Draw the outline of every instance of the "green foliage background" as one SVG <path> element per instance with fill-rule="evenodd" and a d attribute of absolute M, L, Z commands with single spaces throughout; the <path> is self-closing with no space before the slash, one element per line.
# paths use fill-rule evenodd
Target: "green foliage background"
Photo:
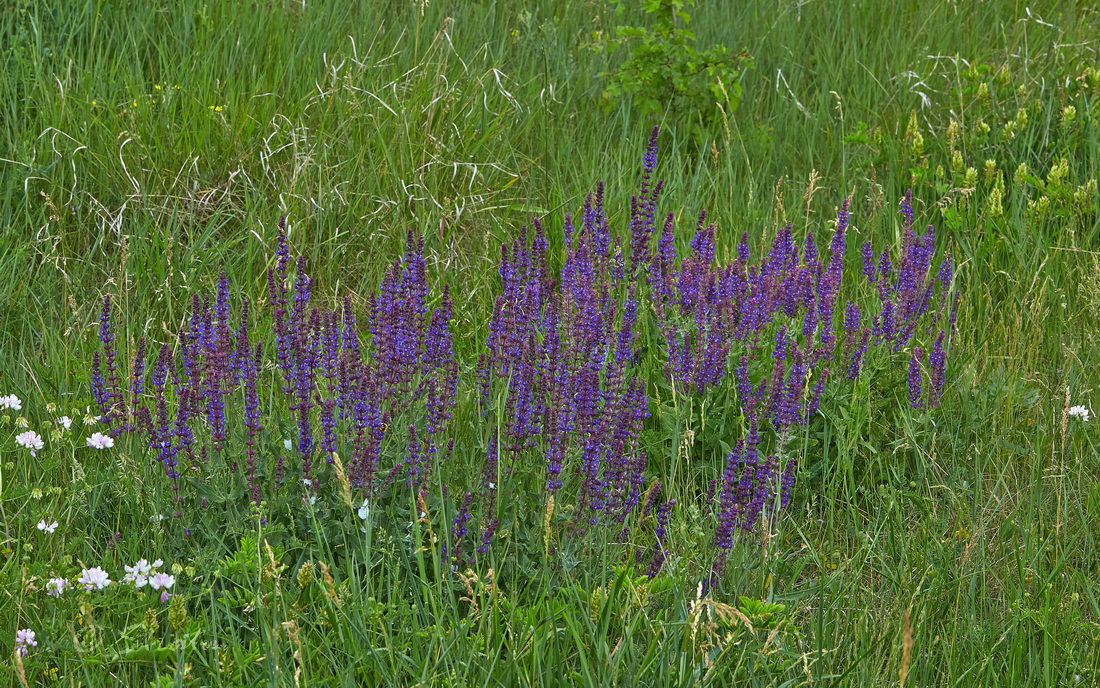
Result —
<path fill-rule="evenodd" d="M 663 204 L 686 230 L 705 207 L 729 250 L 746 228 L 758 247 L 785 221 L 823 232 L 843 196 L 851 195 L 854 231 L 881 246 L 900 232 L 895 202 L 912 185 L 919 221 L 937 225 L 939 249 L 956 253 L 963 296 L 943 407 L 922 416 L 904 410 L 905 391 L 894 376 L 876 377 L 835 399 L 801 464 L 795 499 L 770 540 L 738 549 L 718 593 L 699 600 L 696 584 L 712 552 L 698 505 L 682 499 L 669 528 L 674 557 L 667 574 L 648 582 L 595 544 L 570 567 L 516 555 L 542 533 L 542 511 L 532 513 L 530 532 L 501 538 L 494 566 L 446 580 L 434 576 L 426 524 L 394 525 L 362 538 L 352 515 L 303 517 L 292 536 L 272 545 L 248 513 L 215 512 L 199 525 L 211 546 L 197 553 L 174 541 L 144 511 L 156 477 L 127 451 L 107 456 L 53 442 L 35 461 L 8 439 L 0 448 L 3 557 L 0 561 L 0 683 L 95 685 L 895 685 L 907 660 L 908 685 L 1094 685 L 1100 682 L 1100 595 L 1097 591 L 1100 485 L 1095 426 L 1066 417 L 1070 404 L 1092 405 L 1097 385 L 1100 249 L 1097 203 L 1100 17 L 1087 2 L 697 2 L 690 12 L 695 44 L 751 54 L 754 67 L 740 73 L 741 101 L 709 94 L 661 112 L 608 82 L 630 53 L 591 48 L 623 26 L 655 28 L 643 7 L 594 1 L 311 3 L 307 2 L 19 0 L 0 9 L 0 393 L 18 393 L 33 427 L 46 427 L 50 401 L 70 411 L 90 403 L 87 373 L 101 294 L 116 294 L 130 342 L 180 320 L 192 289 L 211 289 L 223 267 L 250 296 L 261 297 L 278 215 L 290 215 L 291 239 L 325 292 L 368 294 L 411 225 L 427 235 L 430 276 L 457 289 L 459 346 L 475 352 L 497 285 L 494 264 L 500 242 L 539 214 L 555 232 L 597 179 L 606 180 L 615 220 L 625 216 L 649 127 L 662 123 L 660 175 L 668 180 Z M 48 600 L 40 590 L 50 570 L 102 564 L 115 571 L 150 552 L 151 542 L 179 571 L 182 614 L 122 592 Z M 17 668 L 7 638 L 33 621 L 41 645 Z M 53 540 L 33 528 L 48 513 L 63 523 Z M 675 420 L 705 426 L 703 409 L 687 408 Z M 351 565 L 325 573 L 338 551 Z M 717 460 L 713 445 L 698 468 Z"/>

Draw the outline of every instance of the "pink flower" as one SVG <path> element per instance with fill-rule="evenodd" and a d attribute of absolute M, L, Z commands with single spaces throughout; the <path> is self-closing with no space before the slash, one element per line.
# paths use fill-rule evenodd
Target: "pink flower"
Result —
<path fill-rule="evenodd" d="M 176 579 L 172 575 L 162 572 L 154 574 L 149 580 L 149 584 L 152 589 L 156 590 L 160 590 L 162 589 L 166 591 L 174 585 Z"/>
<path fill-rule="evenodd" d="M 38 644 L 35 638 L 35 632 L 29 628 L 17 630 L 16 634 L 15 645 L 16 650 L 24 657 L 28 654 L 28 647 L 34 647 Z"/>
<path fill-rule="evenodd" d="M 86 446 L 98 449 L 110 448 L 114 446 L 114 439 L 102 433 L 96 432 L 86 439 Z"/>
<path fill-rule="evenodd" d="M 51 578 L 47 583 L 45 587 L 46 592 L 49 596 L 56 597 L 60 597 L 65 589 L 68 585 L 68 581 L 64 578 Z"/>
<path fill-rule="evenodd" d="M 76 581 L 82 584 L 86 591 L 98 590 L 102 590 L 112 583 L 107 572 L 98 567 L 88 569 L 84 569 L 81 575 Z"/>
<path fill-rule="evenodd" d="M 35 431 L 29 430 L 17 435 L 15 439 L 18 444 L 31 450 L 32 456 L 36 456 L 36 451 L 43 448 L 44 444 L 42 438 Z"/>

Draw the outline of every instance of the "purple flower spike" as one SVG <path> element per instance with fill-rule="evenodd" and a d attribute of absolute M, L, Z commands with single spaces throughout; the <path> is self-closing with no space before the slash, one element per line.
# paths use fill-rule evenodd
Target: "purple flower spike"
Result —
<path fill-rule="evenodd" d="M 867 279 L 868 283 L 874 283 L 877 277 L 877 273 L 875 259 L 875 255 L 873 251 L 871 241 L 867 240 L 863 245 L 861 249 L 861 253 L 863 261 L 863 272 Z"/>
<path fill-rule="evenodd" d="M 480 544 L 477 546 L 476 551 L 479 554 L 485 554 L 488 550 L 491 544 L 493 538 L 499 525 L 499 520 L 496 518 L 492 518 L 486 525 L 482 533 Z"/>
<path fill-rule="evenodd" d="M 260 502 L 260 488 L 258 480 L 258 465 L 256 447 L 257 441 L 256 437 L 261 430 L 259 399 L 257 387 L 257 373 L 255 361 L 261 358 L 262 345 L 258 342 L 256 346 L 255 358 L 247 357 L 244 362 L 245 374 L 244 381 L 245 393 L 244 423 L 246 430 L 246 479 L 253 504 Z"/>
<path fill-rule="evenodd" d="M 105 295 L 99 321 L 99 338 L 103 348 L 103 360 L 106 378 L 100 406 L 103 413 L 100 421 L 110 427 L 119 418 L 123 418 L 127 416 L 125 397 L 120 387 L 120 376 L 117 357 L 118 353 L 115 337 L 111 322 L 112 316 L 111 300 L 110 295 Z M 115 436 L 121 428 L 113 428 L 107 434 Z"/>
<path fill-rule="evenodd" d="M 923 354 L 923 350 L 919 347 L 914 347 L 910 361 L 908 371 L 908 378 L 909 400 L 912 408 L 919 408 L 923 406 L 922 396 L 921 375 L 921 361 Z"/>
<path fill-rule="evenodd" d="M 946 354 L 943 347 L 944 345 L 945 331 L 941 329 L 929 354 L 929 365 L 931 381 L 931 406 L 939 406 L 946 377 L 945 373 L 946 365 Z"/>
<path fill-rule="evenodd" d="M 276 268 L 281 277 L 285 277 L 290 256 L 289 246 L 288 246 L 286 230 L 286 215 L 280 217 L 278 224 L 278 231 L 276 252 L 277 260 Z"/>
<path fill-rule="evenodd" d="M 470 509 L 474 495 L 469 491 L 465 495 L 452 524 L 451 531 L 451 541 L 453 548 L 450 558 L 457 561 L 462 558 L 463 542 L 468 532 L 468 525 L 471 519 Z M 445 560 L 447 557 L 447 552 L 444 547 L 443 556 Z"/>

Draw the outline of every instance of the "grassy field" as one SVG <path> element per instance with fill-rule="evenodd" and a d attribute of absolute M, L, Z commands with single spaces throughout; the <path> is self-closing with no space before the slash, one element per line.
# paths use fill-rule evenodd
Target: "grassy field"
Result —
<path fill-rule="evenodd" d="M 0 422 L 0 682 L 4 685 L 647 685 L 1100 686 L 1100 472 L 1095 423 L 1068 412 L 1092 404 L 1100 379 L 1100 225 L 1096 176 L 1100 160 L 1100 15 L 1085 2 L 701 2 L 687 8 L 698 43 L 749 55 L 739 100 L 702 96 L 655 114 L 608 90 L 631 45 L 609 48 L 617 26 L 647 24 L 639 3 L 598 1 L 305 3 L 301 2 L 16 0 L 0 8 L 0 393 L 21 400 Z M 611 231 L 626 238 L 649 133 L 659 124 L 657 177 L 666 180 L 656 214 L 674 213 L 677 253 L 686 256 L 700 209 L 717 228 L 717 261 L 731 261 L 744 231 L 756 260 L 789 221 L 797 243 L 811 232 L 826 246 L 843 199 L 852 203 L 844 289 L 861 289 L 858 247 L 869 239 L 880 251 L 905 239 L 898 201 L 912 188 L 917 227 L 935 225 L 935 258 L 953 254 L 959 306 L 940 405 L 910 408 L 906 378 L 907 351 L 880 352 L 859 381 L 831 380 L 812 422 L 797 427 L 794 493 L 784 510 L 726 551 L 720 574 L 713 576 L 715 519 L 707 493 L 746 426 L 730 380 L 704 394 L 672 393 L 656 312 L 641 302 L 632 365 L 649 397 L 640 441 L 669 506 L 664 566 L 652 577 L 630 547 L 652 545 L 658 518 L 640 514 L 625 542 L 615 530 L 579 527 L 572 482 L 550 503 L 539 446 L 500 466 L 499 500 L 474 515 L 468 547 L 498 517 L 496 538 L 466 566 L 449 560 L 462 495 L 482 482 L 488 443 L 506 423 L 506 393 L 487 406 L 479 391 L 478 366 L 501 285 L 499 250 L 537 217 L 548 232 L 550 267 L 567 263 L 562 224 L 602 179 Z M 276 488 L 274 461 L 297 431 L 274 365 L 261 369 L 263 504 L 251 504 L 242 471 L 245 433 L 240 393 L 228 400 L 229 448 L 206 447 L 182 477 L 178 506 L 149 442 L 125 433 L 103 451 L 85 445 L 96 428 L 92 376 L 104 295 L 108 294 L 124 373 L 143 336 L 152 355 L 187 326 L 194 292 L 214 293 L 224 270 L 234 302 L 252 300 L 252 334 L 274 356 L 266 270 L 277 265 L 278 218 L 286 215 L 290 248 L 314 279 L 313 302 L 333 309 L 348 295 L 363 332 L 380 280 L 413 229 L 422 235 L 431 309 L 449 284 L 458 390 L 445 451 L 421 498 L 401 480 L 360 519 L 361 491 L 353 484 L 347 505 L 336 466 L 319 459 L 317 483 L 301 493 L 299 463 L 287 449 L 288 489 Z M 123 583 L 124 565 L 161 558 L 175 581 L 167 601 Z M 407 437 L 386 424 L 383 471 L 405 460 Z M 86 593 L 76 576 L 102 566 L 115 583 Z M 34 456 L 14 439 L 29 427 L 45 440 Z M 22 657 L 13 639 L 29 627 L 39 643 Z M 67 579 L 64 595 L 46 595 L 47 580 Z"/>

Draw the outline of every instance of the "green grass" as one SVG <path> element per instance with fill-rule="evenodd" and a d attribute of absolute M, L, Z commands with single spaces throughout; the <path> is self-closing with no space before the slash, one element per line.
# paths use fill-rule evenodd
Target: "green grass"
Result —
<path fill-rule="evenodd" d="M 854 231 L 881 248 L 899 236 L 898 198 L 912 185 L 919 222 L 936 224 L 938 249 L 958 256 L 962 301 L 943 405 L 921 415 L 908 410 L 901 373 L 883 373 L 836 393 L 807 433 L 794 499 L 767 541 L 739 546 L 716 592 L 700 601 L 696 586 L 713 556 L 711 527 L 692 492 L 714 473 L 735 433 L 687 403 L 669 421 L 697 432 L 676 482 L 669 569 L 651 582 L 626 569 L 614 542 L 576 542 L 555 524 L 560 554 L 535 560 L 544 543 L 503 536 L 475 578 L 431 576 L 441 566 L 424 524 L 362 532 L 308 513 L 287 516 L 296 529 L 278 542 L 239 501 L 195 517 L 196 547 L 149 520 L 164 484 L 137 446 L 104 456 L 51 440 L 35 460 L 6 438 L 0 451 L 4 559 L 0 560 L 0 683 L 20 685 L 7 638 L 30 622 L 41 643 L 22 664 L 29 684 L 157 685 L 897 685 L 907 615 L 913 640 L 907 685 L 996 686 L 1100 685 L 1100 472 L 1095 425 L 1065 418 L 1068 405 L 1092 403 L 1100 360 L 1100 230 L 1095 183 L 1100 137 L 1096 44 L 1100 18 L 1085 2 L 699 2 L 691 21 L 703 47 L 717 42 L 754 56 L 739 109 L 729 114 L 708 101 L 655 122 L 604 96 L 605 73 L 624 57 L 591 49 L 598 33 L 641 20 L 602 2 L 340 3 L 254 2 L 11 2 L 0 16 L 0 394 L 18 393 L 32 427 L 46 428 L 48 402 L 83 415 L 100 298 L 110 292 L 125 316 L 124 340 L 161 339 L 185 317 L 192 289 L 211 289 L 224 268 L 240 293 L 262 299 L 279 214 L 290 215 L 291 238 L 326 296 L 354 294 L 360 307 L 412 226 L 426 235 L 430 277 L 456 291 L 459 358 L 475 361 L 497 283 L 498 245 L 537 215 L 556 233 L 598 179 L 606 180 L 614 225 L 622 227 L 649 128 L 661 123 L 662 211 L 676 211 L 682 249 L 700 208 L 719 226 L 720 256 L 748 229 L 757 250 L 788 219 L 797 231 L 825 230 L 843 196 L 852 195 Z M 187 568 L 177 577 L 190 617 L 173 630 L 163 607 L 122 592 L 50 600 L 40 590 L 49 572 L 103 564 L 114 575 L 151 549 Z M 480 429 L 474 412 L 460 412 L 455 476 L 478 473 Z M 666 480 L 676 454 L 655 413 L 651 472 Z M 1002 213 L 991 207 L 987 159 L 1004 173 Z M 50 513 L 63 523 L 58 535 L 46 539 L 33 525 Z M 408 523 L 414 507 L 402 494 L 386 519 Z M 541 533 L 545 504 L 533 493 L 529 532 Z M 785 605 L 781 612 L 756 611 L 739 596 Z M 1023 107 L 1029 119 L 1011 137 L 1001 132 Z M 918 153 L 908 129 L 913 112 L 924 143 Z M 433 513 L 432 532 L 445 534 L 450 520 Z M 149 607 L 159 609 L 155 627 L 142 625 Z M 1064 156 L 1066 176 L 1047 173 Z M 327 583 L 319 561 L 335 567 Z"/>

